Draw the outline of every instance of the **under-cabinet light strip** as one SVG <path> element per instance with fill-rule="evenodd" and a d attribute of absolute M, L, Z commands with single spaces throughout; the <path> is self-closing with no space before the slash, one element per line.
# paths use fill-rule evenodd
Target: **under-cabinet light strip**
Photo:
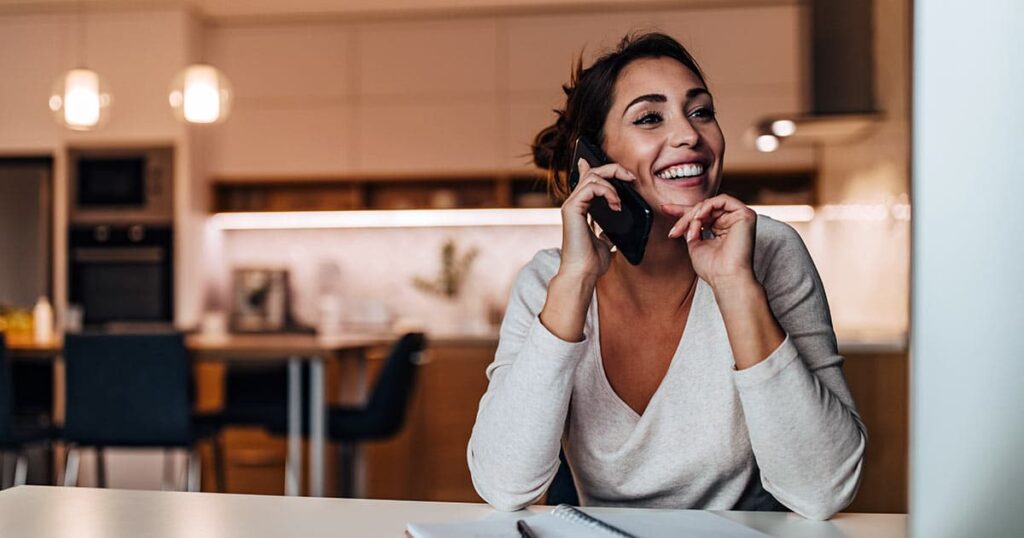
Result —
<path fill-rule="evenodd" d="M 562 222 L 558 208 L 525 208 L 521 209 L 455 209 L 433 210 L 381 210 L 282 212 L 235 212 L 217 213 L 211 218 L 214 226 L 223 230 L 289 229 L 347 228 L 463 227 L 468 226 L 543 226 L 558 225 Z M 787 222 L 806 222 L 814 219 L 815 209 L 808 205 L 776 205 L 772 206 L 751 206 L 759 213 Z"/>

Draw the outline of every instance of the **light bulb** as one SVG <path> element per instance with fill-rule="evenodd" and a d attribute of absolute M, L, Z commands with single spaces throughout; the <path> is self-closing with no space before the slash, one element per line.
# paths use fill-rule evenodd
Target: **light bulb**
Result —
<path fill-rule="evenodd" d="M 188 123 L 205 124 L 220 122 L 227 118 L 233 95 L 230 83 L 222 73 L 211 65 L 195 64 L 184 69 L 174 79 L 168 100 L 170 105 L 179 119 Z"/>
<path fill-rule="evenodd" d="M 100 127 L 109 117 L 108 110 L 111 100 L 104 83 L 96 72 L 86 69 L 73 69 L 60 76 L 55 83 L 48 102 L 50 108 L 58 122 L 70 130 L 87 131 Z"/>
<path fill-rule="evenodd" d="M 796 131 L 796 124 L 791 120 L 777 120 L 772 122 L 771 126 L 771 130 L 773 134 L 779 137 L 787 137 L 793 135 Z"/>
<path fill-rule="evenodd" d="M 778 138 L 770 134 L 764 134 L 757 137 L 755 141 L 755 145 L 758 150 L 762 152 L 774 152 L 779 146 Z"/>

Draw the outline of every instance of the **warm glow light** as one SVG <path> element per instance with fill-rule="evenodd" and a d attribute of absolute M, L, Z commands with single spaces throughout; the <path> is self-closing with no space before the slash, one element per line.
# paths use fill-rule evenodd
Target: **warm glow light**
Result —
<path fill-rule="evenodd" d="M 783 222 L 809 222 L 813 220 L 816 214 L 815 208 L 809 205 L 772 205 L 756 206 L 750 206 L 756 213 L 764 215 Z"/>
<path fill-rule="evenodd" d="M 206 124 L 216 123 L 224 120 L 228 113 L 232 96 L 230 84 L 221 72 L 211 65 L 197 64 L 186 68 L 175 77 L 168 99 L 169 103 L 181 120 L 191 123 Z"/>
<path fill-rule="evenodd" d="M 211 66 L 191 66 L 186 73 L 184 96 L 184 116 L 187 121 L 194 123 L 213 123 L 220 117 L 220 110 L 219 89 L 216 71 Z"/>
<path fill-rule="evenodd" d="M 69 129 L 79 131 L 87 131 L 102 126 L 109 117 L 110 95 L 103 81 L 95 71 L 80 68 L 71 70 L 63 74 L 54 82 L 48 104 L 57 122 Z"/>
<path fill-rule="evenodd" d="M 561 221 L 559 208 L 540 208 L 536 209 L 462 209 L 440 210 L 384 210 L 284 212 L 220 213 L 213 216 L 214 225 L 225 230 L 262 229 L 362 228 L 442 227 L 559 225 Z"/>
<path fill-rule="evenodd" d="M 99 78 L 96 72 L 84 69 L 76 69 L 66 73 L 63 96 L 63 118 L 66 125 L 73 129 L 86 129 L 94 127 L 99 123 L 101 102 L 99 87 Z"/>
<path fill-rule="evenodd" d="M 481 209 L 327 211 L 293 212 L 232 212 L 215 214 L 212 218 L 213 226 L 223 230 L 354 228 L 452 227 L 479 226 L 557 226 L 561 224 L 561 217 L 559 208 Z M 806 222 L 814 219 L 815 211 L 813 207 L 805 205 L 779 206 L 750 206 L 757 212 L 785 222 Z"/>
<path fill-rule="evenodd" d="M 779 142 L 776 136 L 769 134 L 764 134 L 756 137 L 755 145 L 758 150 L 762 152 L 774 152 L 779 146 Z"/>
<path fill-rule="evenodd" d="M 796 124 L 790 120 L 777 120 L 771 123 L 771 130 L 773 134 L 779 137 L 787 137 L 793 135 L 796 131 Z"/>

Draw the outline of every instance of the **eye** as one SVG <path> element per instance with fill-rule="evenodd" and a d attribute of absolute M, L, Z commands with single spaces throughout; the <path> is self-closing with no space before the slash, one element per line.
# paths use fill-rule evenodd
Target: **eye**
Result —
<path fill-rule="evenodd" d="M 655 125 L 661 122 L 663 118 L 661 114 L 656 112 L 646 112 L 633 122 L 634 125 Z"/>
<path fill-rule="evenodd" d="M 713 119 L 715 116 L 715 112 L 713 108 L 709 107 L 700 107 L 691 112 L 689 116 L 704 119 Z"/>

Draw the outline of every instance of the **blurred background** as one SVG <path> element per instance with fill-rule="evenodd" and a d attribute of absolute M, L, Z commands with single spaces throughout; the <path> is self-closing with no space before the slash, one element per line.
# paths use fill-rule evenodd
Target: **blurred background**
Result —
<path fill-rule="evenodd" d="M 465 463 L 465 450 L 513 276 L 539 249 L 559 246 L 558 213 L 528 155 L 533 135 L 553 121 L 574 61 L 581 52 L 585 63 L 634 30 L 660 30 L 680 40 L 694 54 L 707 76 L 727 143 L 723 190 L 794 226 L 804 239 L 824 280 L 847 376 L 871 437 L 861 492 L 850 511 L 904 513 L 907 509 L 907 348 L 911 209 L 909 203 L 910 0 L 766 0 L 645 2 L 549 0 L 294 0 L 90 1 L 0 0 L 0 302 L 7 339 L 36 332 L 34 309 L 44 297 L 57 332 L 170 327 L 202 334 L 281 332 L 336 334 L 422 329 L 430 341 L 401 431 L 391 439 L 364 444 L 357 465 L 362 496 L 377 498 L 477 501 Z M 224 429 L 223 491 L 282 494 L 286 442 L 260 427 Z M 160 471 L 147 451 L 111 452 L 107 484 L 120 487 L 160 487 Z M 216 409 L 224 404 L 224 364 L 197 366 L 197 409 Z M 25 372 L 14 381 L 24 394 L 62 405 L 48 372 Z M 212 450 L 203 449 L 203 489 L 214 489 L 215 463 Z M 346 379 L 345 364 L 328 364 L 328 394 Z M 382 362 L 370 359 L 370 383 Z M 336 458 L 328 453 L 328 477 Z"/>

